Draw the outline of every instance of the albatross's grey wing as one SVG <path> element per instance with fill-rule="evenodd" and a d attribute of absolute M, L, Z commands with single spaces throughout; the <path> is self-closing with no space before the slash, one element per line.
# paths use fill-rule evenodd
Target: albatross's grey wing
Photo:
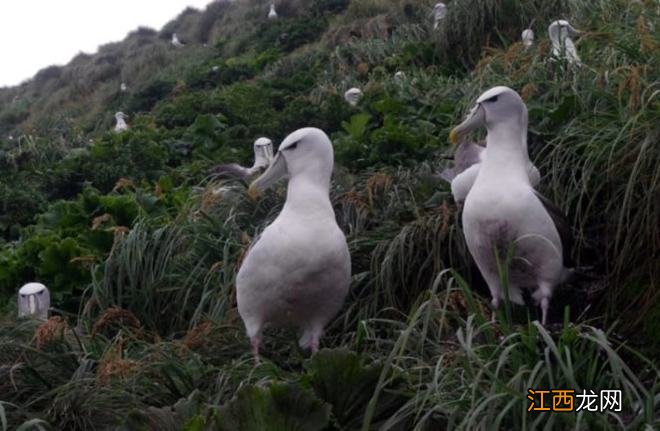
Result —
<path fill-rule="evenodd" d="M 250 175 L 247 169 L 235 163 L 230 164 L 224 164 L 216 166 L 210 169 L 208 173 L 215 177 L 228 178 L 246 178 Z"/>
<path fill-rule="evenodd" d="M 454 155 L 454 163 L 453 167 L 447 168 L 438 175 L 444 180 L 451 183 L 453 179 L 476 163 L 481 163 L 483 154 L 485 148 L 475 143 L 463 142 L 457 148 Z"/>
<path fill-rule="evenodd" d="M 465 142 L 460 144 L 455 153 L 455 166 L 458 171 L 457 174 L 467 169 L 471 166 L 477 163 L 481 163 L 483 154 L 486 148 L 475 143 Z"/>
<path fill-rule="evenodd" d="M 562 246 L 563 261 L 564 267 L 571 268 L 574 266 L 571 258 L 574 242 L 574 238 L 572 233 L 570 224 L 562 211 L 550 200 L 535 190 L 534 192 L 550 216 L 559 234 Z"/>

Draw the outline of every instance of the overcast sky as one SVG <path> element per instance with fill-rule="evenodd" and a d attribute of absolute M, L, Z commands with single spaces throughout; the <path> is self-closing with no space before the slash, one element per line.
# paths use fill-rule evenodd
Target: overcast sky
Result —
<path fill-rule="evenodd" d="M 32 76 L 39 70 L 53 64 L 64 65 L 79 52 L 94 53 L 101 44 L 122 40 L 126 34 L 140 26 L 147 26 L 158 30 L 166 23 L 174 18 L 188 6 L 202 9 L 212 0 L 13 0 L 0 0 L 0 86 L 15 85 Z"/>

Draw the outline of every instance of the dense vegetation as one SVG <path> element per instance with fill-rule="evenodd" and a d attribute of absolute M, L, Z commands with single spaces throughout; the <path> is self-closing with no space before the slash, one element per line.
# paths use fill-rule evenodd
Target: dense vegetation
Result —
<path fill-rule="evenodd" d="M 18 87 L 0 89 L 0 424 L 1 428 L 219 430 L 652 429 L 660 424 L 658 359 L 660 322 L 660 73 L 660 11 L 655 0 L 594 2 L 579 0 L 530 1 L 454 0 L 440 28 L 433 32 L 429 14 L 434 2 L 393 0 L 278 0 L 279 20 L 266 20 L 269 0 L 214 1 L 205 11 L 187 10 L 159 31 L 141 28 L 92 55 L 80 54 L 64 67 L 49 67 Z M 352 253 L 353 281 L 348 301 L 323 338 L 324 349 L 311 358 L 299 350 L 291 330 L 267 332 L 262 361 L 255 365 L 235 307 L 234 280 L 239 263 L 252 238 L 276 216 L 284 200 L 284 185 L 253 203 L 244 193 L 245 183 L 236 181 L 227 195 L 213 193 L 220 184 L 206 174 L 218 162 L 250 162 L 252 140 L 263 135 L 277 141 L 301 126 L 321 127 L 332 137 L 337 158 L 331 197 Z M 585 274 L 555 294 L 549 326 L 538 326 L 535 307 L 504 307 L 495 325 L 489 322 L 488 294 L 467 252 L 449 187 L 436 177 L 452 150 L 446 143 L 448 132 L 483 90 L 503 84 L 520 91 L 530 111 L 530 154 L 543 175 L 540 189 L 569 215 L 577 242 L 573 258 Z M 622 389 L 623 412 L 528 413 L 527 388 Z M 14 318 L 16 288 L 35 279 L 49 286 L 57 316 L 44 323 Z M 547 25 L 562 17 L 584 32 L 577 40 L 583 68 L 548 61 Z M 119 135 L 110 131 L 117 110 L 130 114 L 131 129 Z M 366 95 L 355 109 L 343 101 L 344 90 L 360 86 Z M 532 23 L 538 42 L 528 51 L 519 42 L 519 34 Z M 176 50 L 168 41 L 174 30 L 187 45 Z"/>

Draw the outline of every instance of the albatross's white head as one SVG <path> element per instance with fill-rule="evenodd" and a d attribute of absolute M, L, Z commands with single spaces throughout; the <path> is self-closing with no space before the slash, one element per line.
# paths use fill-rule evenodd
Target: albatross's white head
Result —
<path fill-rule="evenodd" d="M 254 198 L 261 192 L 267 189 L 280 179 L 288 174 L 291 182 L 302 178 L 309 184 L 322 187 L 328 190 L 333 167 L 334 159 L 332 144 L 329 138 L 322 130 L 315 128 L 303 128 L 292 133 L 285 138 L 268 169 L 252 183 L 248 192 L 250 196 Z"/>
<path fill-rule="evenodd" d="M 48 318 L 48 311 L 50 307 L 50 295 L 46 286 L 40 283 L 32 282 L 21 287 L 18 293 L 18 317 L 35 317 L 44 320 Z"/>
<path fill-rule="evenodd" d="M 353 87 L 346 91 L 344 95 L 345 100 L 352 106 L 356 106 L 363 95 L 363 93 L 359 88 Z"/>
<path fill-rule="evenodd" d="M 450 142 L 455 144 L 459 142 L 461 137 L 474 130 L 480 127 L 485 127 L 490 131 L 501 126 L 520 128 L 526 135 L 527 123 L 527 108 L 521 97 L 513 89 L 503 86 L 497 86 L 486 91 L 477 99 L 476 104 L 471 110 L 466 119 L 451 131 L 449 137 Z"/>
<path fill-rule="evenodd" d="M 549 36 L 554 45 L 555 43 L 559 44 L 563 40 L 580 34 L 580 31 L 571 26 L 569 22 L 565 20 L 556 20 L 549 25 L 548 30 Z"/>
<path fill-rule="evenodd" d="M 253 146 L 255 158 L 254 168 L 264 168 L 269 165 L 273 158 L 273 144 L 271 140 L 264 137 L 260 137 L 255 141 Z"/>

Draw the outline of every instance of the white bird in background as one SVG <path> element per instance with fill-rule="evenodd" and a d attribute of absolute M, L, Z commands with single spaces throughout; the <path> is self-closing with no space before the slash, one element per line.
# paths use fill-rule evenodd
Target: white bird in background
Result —
<path fill-rule="evenodd" d="M 114 128 L 114 131 L 118 133 L 128 130 L 129 128 L 128 124 L 124 121 L 129 117 L 127 115 L 122 112 L 118 112 L 115 114 L 116 124 Z"/>
<path fill-rule="evenodd" d="M 127 91 L 127 86 L 123 81 L 120 85 L 120 91 L 123 92 Z"/>
<path fill-rule="evenodd" d="M 270 8 L 268 15 L 267 14 L 268 19 L 275 19 L 279 16 L 278 15 L 275 9 L 275 4 L 273 3 L 271 3 Z"/>
<path fill-rule="evenodd" d="M 218 165 L 210 170 L 210 172 L 213 176 L 229 178 L 248 178 L 260 172 L 268 167 L 273 158 L 273 144 L 271 140 L 264 137 L 260 137 L 253 143 L 254 157 L 254 163 L 252 167 L 248 168 L 235 163 Z"/>
<path fill-rule="evenodd" d="M 9 141 L 13 141 L 14 139 L 13 135 L 9 135 L 8 138 Z"/>
<path fill-rule="evenodd" d="M 397 84 L 402 84 L 405 79 L 406 76 L 404 72 L 402 71 L 397 71 L 394 76 L 394 79 Z"/>
<path fill-rule="evenodd" d="M 177 34 L 175 33 L 172 34 L 171 44 L 176 47 L 183 47 L 184 45 L 178 38 Z"/>
<path fill-rule="evenodd" d="M 518 94 L 508 87 L 495 87 L 482 94 L 464 122 L 451 131 L 450 140 L 456 144 L 460 136 L 481 127 L 487 127 L 487 150 L 476 180 L 465 201 L 462 217 L 464 233 L 468 247 L 491 292 L 493 309 L 497 309 L 501 300 L 507 296 L 501 283 L 498 265 L 508 264 L 508 299 L 515 303 L 523 304 L 523 288 L 533 291 L 532 296 L 542 308 L 542 324 L 546 323 L 549 303 L 556 286 L 567 278 L 570 272 L 565 265 L 567 249 L 563 242 L 565 227 L 558 224 L 557 209 L 547 210 L 548 201 L 535 192 L 529 180 L 528 159 L 525 152 L 528 120 L 527 108 Z M 512 258 L 507 263 L 507 256 L 512 249 Z"/>
<path fill-rule="evenodd" d="M 442 2 L 438 2 L 434 7 L 432 13 L 433 18 L 434 20 L 433 29 L 436 30 L 439 26 L 440 22 L 444 19 L 447 13 L 447 6 Z"/>
<path fill-rule="evenodd" d="M 578 54 L 575 46 L 570 36 L 580 35 L 580 31 L 571 26 L 567 20 L 558 20 L 551 23 L 548 28 L 549 37 L 552 43 L 552 56 L 556 59 L 564 59 L 570 64 L 581 65 L 581 61 Z"/>
<path fill-rule="evenodd" d="M 281 212 L 253 243 L 242 264 L 236 279 L 238 309 L 246 328 L 255 356 L 258 357 L 262 331 L 265 325 L 270 324 L 278 326 L 291 324 L 303 329 L 299 345 L 316 353 L 325 326 L 338 312 L 343 305 L 351 281 L 351 260 L 345 236 L 337 224 L 329 193 L 334 160 L 332 142 L 323 131 L 315 128 L 302 128 L 289 135 L 282 143 L 271 165 L 250 187 L 249 194 L 254 197 L 288 174 L 287 199 Z"/>
<path fill-rule="evenodd" d="M 220 67 L 216 65 L 217 66 L 213 66 L 212 69 L 213 72 L 217 72 L 220 68 Z"/>
<path fill-rule="evenodd" d="M 454 201 L 461 206 L 473 186 L 486 155 L 487 149 L 483 146 L 476 143 L 462 142 L 457 148 L 454 154 L 454 166 L 446 169 L 440 173 L 440 177 L 450 183 Z M 527 160 L 527 171 L 530 183 L 535 188 L 540 182 L 540 173 L 534 164 L 529 159 L 526 138 L 523 142 L 523 150 Z"/>
<path fill-rule="evenodd" d="M 363 95 L 362 91 L 358 88 L 354 87 L 346 91 L 344 95 L 345 100 L 352 106 L 356 106 Z"/>
<path fill-rule="evenodd" d="M 521 35 L 522 42 L 525 48 L 527 49 L 531 47 L 533 45 L 534 41 L 534 31 L 528 28 L 523 31 Z"/>
<path fill-rule="evenodd" d="M 19 289 L 18 296 L 18 317 L 32 317 L 45 320 L 48 319 L 48 313 L 50 306 L 50 294 L 46 286 L 40 283 L 33 282 L 26 284 Z"/>

